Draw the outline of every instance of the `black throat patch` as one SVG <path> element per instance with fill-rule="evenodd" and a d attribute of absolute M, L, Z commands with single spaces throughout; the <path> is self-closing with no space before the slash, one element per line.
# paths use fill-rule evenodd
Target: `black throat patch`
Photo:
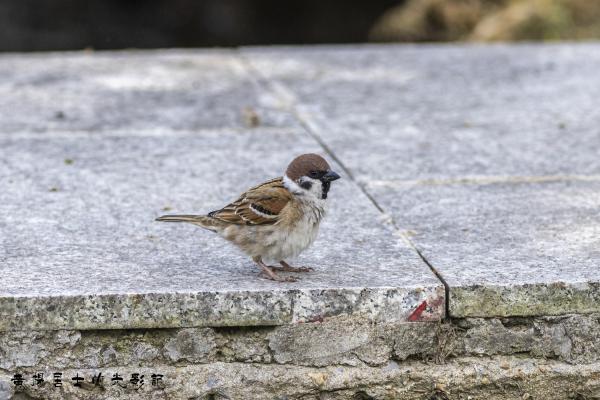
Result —
<path fill-rule="evenodd" d="M 330 188 L 331 182 L 329 181 L 322 181 L 322 199 L 326 199 Z"/>

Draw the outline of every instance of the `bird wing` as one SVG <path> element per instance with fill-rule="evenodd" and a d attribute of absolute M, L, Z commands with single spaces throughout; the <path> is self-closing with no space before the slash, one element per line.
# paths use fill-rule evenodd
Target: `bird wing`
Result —
<path fill-rule="evenodd" d="M 281 212 L 292 199 L 292 195 L 285 187 L 281 177 L 263 183 L 250 189 L 241 195 L 238 199 L 219 210 L 214 211 L 208 214 L 209 216 L 231 224 L 254 225 L 269 225 L 277 223 Z"/>

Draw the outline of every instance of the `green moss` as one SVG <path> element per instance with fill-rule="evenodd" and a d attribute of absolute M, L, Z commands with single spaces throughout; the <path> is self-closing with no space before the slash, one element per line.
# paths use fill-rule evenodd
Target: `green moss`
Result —
<path fill-rule="evenodd" d="M 480 286 L 450 290 L 450 313 L 452 317 L 497 317 L 520 316 L 559 315 L 571 313 L 587 313 L 600 311 L 600 287 L 596 284 L 589 284 L 584 287 L 578 287 L 568 286 L 560 281 L 554 284 L 527 285 L 504 287 L 484 287 Z"/>

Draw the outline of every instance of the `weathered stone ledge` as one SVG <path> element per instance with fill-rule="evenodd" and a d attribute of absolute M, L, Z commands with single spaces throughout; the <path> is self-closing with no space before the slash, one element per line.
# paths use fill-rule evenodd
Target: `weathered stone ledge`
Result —
<path fill-rule="evenodd" d="M 165 374 L 169 388 L 153 393 L 155 399 L 177 398 L 174 389 L 197 391 L 185 398 L 220 393 L 234 399 L 245 397 L 250 389 L 239 376 L 252 381 L 252 390 L 264 391 L 258 398 L 276 398 L 284 395 L 288 398 L 326 398 L 334 388 L 338 398 L 351 398 L 362 390 L 375 398 L 393 398 L 393 393 L 419 398 L 425 393 L 434 394 L 436 388 L 449 395 L 483 393 L 513 396 L 518 385 L 535 398 L 545 392 L 540 383 L 554 381 L 571 390 L 581 390 L 585 393 L 599 393 L 600 385 L 596 379 L 600 371 L 600 314 L 544 317 L 492 319 L 476 318 L 457 319 L 444 323 L 425 322 L 403 323 L 369 323 L 361 319 L 342 317 L 327 319 L 322 322 L 263 327 L 111 330 L 12 331 L 0 334 L 0 376 L 18 372 L 28 376 L 35 371 L 69 371 L 90 374 L 94 371 L 153 371 Z M 198 374 L 194 381 L 184 382 L 190 374 Z M 53 390 L 45 390 L 43 396 L 53 396 Z M 547 398 L 561 398 L 557 391 Z M 489 390 L 501 382 L 497 392 Z M 93 397 L 93 387 L 87 395 Z M 72 390 L 67 386 L 63 394 Z M 34 390 L 30 395 L 37 398 Z"/>
<path fill-rule="evenodd" d="M 449 313 L 454 317 L 487 317 L 491 315 L 499 317 L 553 315 L 562 315 L 572 313 L 586 314 L 600 311 L 600 282 L 591 281 L 573 282 L 565 282 L 557 281 L 552 283 L 543 283 L 500 285 L 465 285 L 461 287 L 452 288 L 449 293 Z"/>
<path fill-rule="evenodd" d="M 188 293 L 68 296 L 0 297 L 0 315 L 8 317 L 0 319 L 0 331 L 77 329 L 81 330 L 159 328 L 248 326 L 279 325 L 320 320 L 336 316 L 355 316 L 371 322 L 438 321 L 444 316 L 444 288 L 439 286 L 432 288 L 345 288 L 323 289 L 279 289 L 267 291 L 227 291 Z"/>
<path fill-rule="evenodd" d="M 7 369 L 36 366 L 72 368 L 95 368 L 119 365 L 124 366 L 139 362 L 154 365 L 223 362 L 248 362 L 292 364 L 313 366 L 366 364 L 381 365 L 389 360 L 428 359 L 440 362 L 453 357 L 492 355 L 528 354 L 533 358 L 548 358 L 573 363 L 587 363 L 600 361 L 600 314 L 525 318 L 488 319 L 484 318 L 454 319 L 448 322 L 374 323 L 359 318 L 345 317 L 330 318 L 317 323 L 302 323 L 280 326 L 164 329 L 20 331 L 3 332 L 0 338 L 0 368 Z"/>
<path fill-rule="evenodd" d="M 235 399 L 257 399 L 350 400 L 363 399 L 394 400 L 399 398 L 411 400 L 484 398 L 493 400 L 552 399 L 595 399 L 600 393 L 599 377 L 600 363 L 577 365 L 551 360 L 529 360 L 516 356 L 463 357 L 442 365 L 430 364 L 414 361 L 399 364 L 392 360 L 382 367 L 352 366 L 306 367 L 239 363 L 218 363 L 180 367 L 124 367 L 104 370 L 107 383 L 100 389 L 89 382 L 90 377 L 98 373 L 97 369 L 60 370 L 65 377 L 84 376 L 88 381 L 78 388 L 69 382 L 58 388 L 51 387 L 51 382 L 41 387 L 27 386 L 20 395 L 15 393 L 7 374 L 0 372 L 0 395 L 22 399 L 62 400 L 66 398 L 91 399 L 105 398 L 116 399 L 212 399 L 216 400 Z M 109 384 L 113 372 L 127 378 L 135 373 L 145 376 L 145 385 L 135 390 L 130 384 L 124 388 Z M 156 373 L 163 375 L 163 387 L 151 386 L 148 377 Z M 56 370 L 27 369 L 24 373 L 44 372 L 50 375 Z"/>

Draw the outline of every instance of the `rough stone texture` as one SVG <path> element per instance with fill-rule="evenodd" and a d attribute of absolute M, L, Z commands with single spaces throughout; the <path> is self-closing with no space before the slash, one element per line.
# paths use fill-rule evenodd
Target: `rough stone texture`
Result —
<path fill-rule="evenodd" d="M 551 360 L 527 360 L 517 357 L 498 356 L 491 358 L 468 358 L 457 360 L 445 365 L 428 365 L 421 362 L 408 362 L 401 365 L 392 361 L 382 367 L 346 367 L 332 366 L 321 368 L 294 366 L 283 368 L 279 366 L 241 363 L 219 363 L 181 367 L 163 367 L 159 369 L 144 367 L 133 368 L 129 367 L 113 368 L 104 372 L 107 379 L 115 373 L 128 378 L 134 372 L 147 378 L 154 373 L 163 374 L 164 388 L 151 386 L 147 381 L 137 390 L 128 381 L 125 388 L 107 383 L 103 389 L 95 387 L 90 383 L 91 377 L 99 370 L 61 370 L 65 377 L 73 377 L 77 374 L 87 379 L 82 388 L 75 387 L 69 382 L 59 389 L 48 385 L 42 388 L 27 386 L 24 390 L 28 397 L 19 397 L 15 394 L 14 399 L 30 398 L 49 400 L 70 398 L 89 399 L 105 398 L 116 399 L 254 399 L 308 399 L 312 400 L 337 399 L 351 400 L 362 399 L 465 399 L 484 398 L 497 400 L 542 398 L 549 399 L 594 399 L 600 394 L 600 384 L 598 380 L 599 364 L 573 365 Z M 0 373 L 0 382 L 8 382 L 9 376 Z M 50 374 L 55 370 L 43 370 Z M 30 374 L 34 371 L 23 371 Z"/>
<path fill-rule="evenodd" d="M 11 381 L 10 381 L 9 377 L 3 374 L 0 374 L 0 398 L 5 399 L 10 399 L 14 394 L 14 388 Z"/>
<path fill-rule="evenodd" d="M 587 315 L 570 315 L 547 317 L 525 318 L 508 318 L 494 319 L 472 318 L 455 320 L 451 330 L 447 330 L 441 334 L 448 336 L 446 332 L 450 332 L 450 339 L 445 341 L 448 345 L 449 355 L 455 356 L 466 355 L 505 355 L 516 354 L 527 355 L 533 358 L 555 359 L 574 364 L 594 363 L 600 359 L 600 315 L 596 313 Z"/>
<path fill-rule="evenodd" d="M 398 46 L 245 50 L 247 61 L 269 86 L 325 145 L 333 151 L 358 182 L 407 235 L 414 244 L 449 286 L 451 316 L 547 315 L 600 310 L 600 259 L 598 235 L 600 199 L 600 111 L 596 105 L 600 56 L 598 44 L 558 45 L 436 46 Z"/>
<path fill-rule="evenodd" d="M 444 288 L 414 250 L 404 243 L 352 181 L 344 178 L 332 186 L 330 211 L 317 242 L 296 261 L 316 268 L 314 273 L 304 274 L 298 283 L 280 283 L 261 279 L 253 262 L 216 235 L 190 225 L 156 223 L 153 218 L 164 213 L 206 213 L 235 199 L 242 190 L 268 178 L 278 176 L 295 154 L 320 150 L 308 135 L 290 129 L 274 132 L 258 128 L 237 133 L 214 132 L 144 135 L 49 134 L 37 136 L 15 134 L 0 136 L 4 156 L 0 160 L 0 187 L 0 212 L 6 216 L 0 223 L 0 270 L 4 278 L 0 293 L 0 329 L 87 329 L 160 327 L 269 325 L 325 318 L 342 314 L 363 314 L 367 319 L 397 321 L 408 319 L 424 301 L 428 307 L 418 312 L 417 320 L 436 320 L 444 315 Z"/>
<path fill-rule="evenodd" d="M 420 357 L 433 356 L 435 351 L 435 326 L 430 323 L 372 324 L 365 324 L 362 320 L 344 319 L 335 319 L 324 323 L 292 325 L 283 326 L 272 331 L 267 337 L 274 361 L 278 363 L 290 363 L 299 365 L 322 366 L 339 364 L 344 365 L 358 365 L 363 363 L 369 365 L 384 365 L 389 359 L 404 360 L 410 357 Z"/>
<path fill-rule="evenodd" d="M 436 330 L 436 324 L 425 322 L 368 324 L 362 319 L 338 317 L 321 323 L 290 324 L 277 327 L 149 329 L 132 330 L 34 331 L 16 331 L 4 332 L 0 338 L 0 368 L 9 371 L 28 367 L 49 368 L 106 368 L 114 366 L 141 365 L 171 365 L 184 366 L 188 364 L 222 362 L 237 362 L 270 363 L 311 366 L 344 365 L 383 365 L 391 359 L 404 360 L 411 358 L 435 358 L 437 349 L 436 340 L 441 331 Z"/>
<path fill-rule="evenodd" d="M 29 379 L 34 372 L 44 372 L 47 379 L 54 372 L 62 372 L 67 379 L 78 373 L 89 381 L 82 389 L 74 388 L 68 379 L 62 390 L 49 386 L 39 389 L 27 385 L 27 393 L 34 398 L 52 399 L 72 393 L 80 393 L 82 398 L 98 398 L 99 392 L 89 382 L 92 375 L 101 372 L 106 376 L 104 398 L 188 398 L 208 399 L 212 395 L 224 398 L 355 399 L 361 393 L 379 399 L 407 398 L 428 399 L 436 393 L 454 398 L 478 398 L 485 395 L 492 398 L 540 398 L 563 399 L 578 393 L 586 399 L 599 395 L 600 355 L 600 314 L 552 317 L 488 319 L 480 318 L 457 319 L 440 325 L 427 322 L 405 323 L 366 323 L 362 319 L 338 317 L 319 323 L 306 323 L 267 327 L 206 328 L 72 331 L 13 331 L 0 333 L 0 390 L 10 393 L 14 388 L 9 379 L 17 371 Z M 115 372 L 128 379 L 133 372 L 146 375 L 146 386 L 138 390 L 112 387 L 110 379 Z M 148 377 L 153 373 L 165 374 L 164 389 L 151 387 Z"/>

